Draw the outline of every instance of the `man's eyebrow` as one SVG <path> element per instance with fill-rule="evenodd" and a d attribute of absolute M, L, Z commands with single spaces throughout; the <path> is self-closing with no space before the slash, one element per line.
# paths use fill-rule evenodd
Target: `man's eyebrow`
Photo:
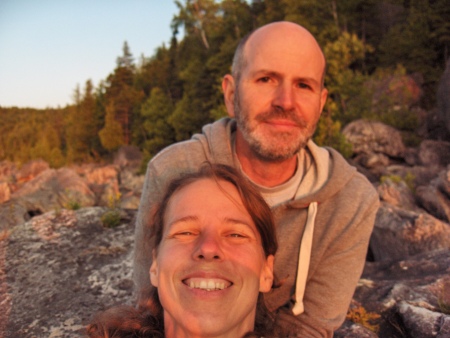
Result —
<path fill-rule="evenodd" d="M 263 69 L 259 69 L 261 70 L 256 70 L 252 72 L 251 73 L 252 76 L 265 75 L 278 76 L 276 77 L 281 76 L 281 74 L 275 71 Z"/>
<path fill-rule="evenodd" d="M 253 76 L 263 76 L 263 75 L 267 76 L 282 77 L 282 74 L 276 71 L 265 69 L 261 69 L 250 73 L 252 77 Z M 300 82 L 304 81 L 305 82 L 312 83 L 316 85 L 320 85 L 321 83 L 320 81 L 312 77 L 304 76 L 296 76 L 298 77 L 294 77 L 295 81 Z"/>

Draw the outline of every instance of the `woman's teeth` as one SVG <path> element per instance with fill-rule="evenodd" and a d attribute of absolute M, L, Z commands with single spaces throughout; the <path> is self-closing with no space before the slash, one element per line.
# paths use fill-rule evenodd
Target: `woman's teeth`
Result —
<path fill-rule="evenodd" d="M 191 279 L 186 283 L 189 287 L 193 288 L 205 290 L 207 291 L 222 290 L 229 286 L 229 283 L 224 281 L 211 280 L 199 279 Z"/>

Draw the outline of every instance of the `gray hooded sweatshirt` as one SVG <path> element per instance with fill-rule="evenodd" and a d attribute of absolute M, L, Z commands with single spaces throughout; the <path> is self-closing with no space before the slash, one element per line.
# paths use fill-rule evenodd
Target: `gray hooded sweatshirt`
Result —
<path fill-rule="evenodd" d="M 290 329 L 292 337 L 332 337 L 334 331 L 343 323 L 351 300 L 364 266 L 369 241 L 379 203 L 378 195 L 370 182 L 353 167 L 337 152 L 330 148 L 322 148 L 309 141 L 305 150 L 306 155 L 299 164 L 304 166 L 302 180 L 294 199 L 273 206 L 279 246 L 275 259 L 274 273 L 281 282 L 281 286 L 264 295 L 267 308 L 276 313 L 279 324 Z M 206 161 L 225 164 L 241 168 L 232 150 L 236 124 L 233 119 L 224 118 L 204 127 L 202 134 L 195 134 L 190 140 L 174 144 L 163 150 L 149 162 L 136 223 L 134 265 L 134 280 L 138 295 L 149 286 L 149 269 L 151 264 L 152 250 L 149 243 L 149 229 L 145 227 L 151 215 L 151 210 L 163 193 L 167 183 L 184 172 L 196 171 Z"/>

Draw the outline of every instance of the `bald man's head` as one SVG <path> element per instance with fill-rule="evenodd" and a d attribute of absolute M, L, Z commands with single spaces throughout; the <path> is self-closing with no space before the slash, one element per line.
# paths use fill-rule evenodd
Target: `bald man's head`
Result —
<path fill-rule="evenodd" d="M 326 64 L 325 57 L 321 48 L 312 34 L 305 28 L 295 23 L 284 21 L 279 22 L 274 22 L 263 26 L 250 33 L 241 40 L 235 52 L 232 65 L 232 74 L 238 84 L 244 70 L 262 45 L 275 44 L 283 43 L 287 45 L 292 44 L 301 45 L 305 51 L 314 54 L 316 59 L 323 63 L 323 69 L 321 81 L 323 87 L 324 81 Z M 273 53 L 280 51 L 274 47 Z"/>

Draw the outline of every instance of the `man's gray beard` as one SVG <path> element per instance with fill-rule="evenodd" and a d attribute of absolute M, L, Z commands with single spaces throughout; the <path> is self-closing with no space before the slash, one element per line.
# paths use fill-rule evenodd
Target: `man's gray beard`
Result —
<path fill-rule="evenodd" d="M 234 112 L 237 125 L 254 154 L 262 161 L 267 162 L 281 162 L 291 158 L 297 154 L 301 149 L 305 147 L 312 135 L 305 135 L 305 137 L 299 138 L 295 144 L 289 144 L 281 149 L 279 148 L 272 148 L 266 145 L 254 135 L 254 131 L 250 129 L 249 119 L 247 114 L 242 114 L 238 92 L 238 88 L 237 87 L 234 102 Z M 279 115 L 277 116 L 284 115 L 286 116 L 290 113 L 282 112 L 272 111 L 262 115 Z M 305 128 L 305 123 L 296 119 L 295 122 Z M 279 139 L 283 139 L 283 134 L 279 134 Z"/>

